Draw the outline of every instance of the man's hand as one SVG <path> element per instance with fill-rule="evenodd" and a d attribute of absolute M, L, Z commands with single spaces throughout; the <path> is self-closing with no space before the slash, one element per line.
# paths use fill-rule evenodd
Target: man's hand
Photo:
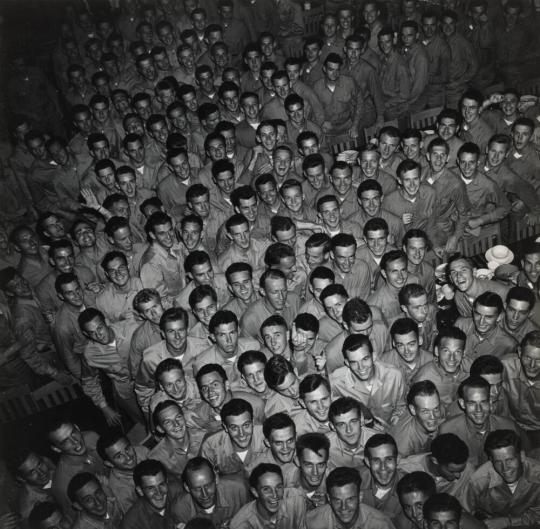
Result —
<path fill-rule="evenodd" d="M 402 216 L 402 220 L 405 225 L 412 223 L 413 218 L 413 214 L 411 213 L 404 213 Z"/>
<path fill-rule="evenodd" d="M 64 386 L 72 385 L 75 381 L 71 375 L 63 371 L 59 371 L 54 378 L 58 383 Z"/>
<path fill-rule="evenodd" d="M 509 526 L 509 519 L 506 517 L 500 517 L 496 518 L 486 518 L 484 521 L 488 529 L 504 529 Z"/>
<path fill-rule="evenodd" d="M 101 409 L 103 413 L 106 421 L 109 426 L 121 426 L 121 415 L 116 411 L 109 406 L 107 406 Z"/>
<path fill-rule="evenodd" d="M 90 188 L 82 188 L 80 192 L 86 203 L 86 204 L 89 208 L 98 210 L 101 206 L 98 201 L 97 198 L 94 193 Z"/>
<path fill-rule="evenodd" d="M 480 217 L 475 217 L 477 218 L 473 218 L 469 219 L 467 225 L 469 229 L 475 229 L 482 226 L 482 221 Z"/>
<path fill-rule="evenodd" d="M 19 515 L 13 512 L 9 512 L 0 516 L 0 529 L 15 529 L 21 526 L 21 520 Z"/>

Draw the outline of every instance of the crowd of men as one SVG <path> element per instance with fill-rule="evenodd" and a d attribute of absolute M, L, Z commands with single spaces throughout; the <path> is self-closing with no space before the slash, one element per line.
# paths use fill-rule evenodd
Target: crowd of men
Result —
<path fill-rule="evenodd" d="M 517 257 L 503 245 L 493 257 L 518 266 L 514 273 L 482 279 L 459 250 L 463 242 L 499 232 L 508 220 L 534 223 L 540 216 L 540 104 L 515 90 L 524 77 L 523 66 L 537 51 L 540 4 L 526 0 L 362 1 L 348 5 L 326 0 L 317 35 L 304 34 L 312 3 L 289 0 L 123 0 L 104 15 L 90 1 L 66 8 L 47 75 L 16 51 L 5 86 L 14 148 L 2 167 L 0 202 L 0 389 L 35 388 L 54 380 L 63 385 L 79 384 L 108 427 L 99 433 L 80 430 L 76 418 L 55 417 L 43 432 L 54 458 L 25 443 L 6 461 L 19 487 L 17 508 L 0 510 L 0 529 L 494 529 L 539 526 L 540 515 L 540 242 L 530 242 Z M 432 131 L 402 127 L 415 112 L 441 107 Z M 440 282 L 460 317 L 451 322 L 439 320 Z M 125 433 L 136 424 L 149 434 L 143 445 L 134 444 Z M 359 148 L 357 159 L 334 154 L 345 141 Z M 481 91 L 497 81 L 508 87 L 485 99 Z M 363 143 L 365 128 L 376 126 L 375 142 Z M 435 275 L 434 263 L 446 262 L 445 278 Z"/>

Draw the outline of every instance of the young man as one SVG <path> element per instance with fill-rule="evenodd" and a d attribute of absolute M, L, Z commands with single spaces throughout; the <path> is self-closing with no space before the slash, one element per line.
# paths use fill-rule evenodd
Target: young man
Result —
<path fill-rule="evenodd" d="M 486 354 L 492 354 L 500 358 L 515 352 L 518 346 L 518 342 L 511 336 L 501 329 L 498 324 L 503 316 L 504 307 L 503 302 L 500 296 L 492 292 L 487 291 L 476 297 L 473 303 L 473 311 L 472 318 L 465 318 L 461 317 L 456 321 L 455 326 L 463 330 L 467 337 L 467 343 L 464 353 L 468 360 L 472 361 L 479 356 Z"/>
<path fill-rule="evenodd" d="M 528 287 L 516 286 L 510 289 L 506 297 L 504 313 L 498 323 L 499 327 L 515 339 L 519 344 L 528 332 L 539 330 L 538 326 L 529 318 L 536 302 L 534 294 Z"/>
<path fill-rule="evenodd" d="M 188 461 L 182 474 L 182 481 L 187 494 L 181 496 L 171 505 L 171 517 L 175 524 L 186 524 L 195 518 L 201 518 L 210 521 L 215 525 L 228 524 L 233 516 L 248 502 L 248 492 L 245 482 L 237 479 L 218 477 L 214 468 L 207 459 L 200 457 L 194 457 Z"/>
<path fill-rule="evenodd" d="M 201 446 L 200 455 L 209 460 L 220 475 L 237 475 L 241 477 L 250 472 L 260 454 L 265 451 L 264 438 L 261 426 L 253 425 L 253 408 L 248 402 L 242 399 L 233 398 L 221 408 L 221 416 L 223 431 L 217 432 L 204 439 Z"/>
<path fill-rule="evenodd" d="M 390 334 L 392 341 L 393 348 L 383 353 L 379 358 L 384 362 L 399 368 L 402 372 L 407 387 L 410 387 L 412 378 L 414 377 L 420 368 L 432 359 L 432 354 L 428 349 L 424 348 L 420 334 L 418 325 L 412 318 L 400 318 L 395 320 L 390 329 Z"/>
<path fill-rule="evenodd" d="M 440 400 L 443 406 L 447 407 L 451 404 L 455 397 L 458 386 L 468 375 L 468 369 L 470 365 L 470 361 L 464 358 L 464 354 L 467 340 L 466 334 L 461 330 L 456 327 L 444 327 L 439 332 L 435 340 L 434 351 L 434 359 L 426 364 L 420 369 L 412 380 L 412 383 L 428 380 L 433 382 L 438 389 Z"/>
<path fill-rule="evenodd" d="M 157 444 L 150 451 L 147 457 L 160 461 L 166 469 L 169 476 L 173 479 L 180 481 L 187 461 L 198 454 L 205 431 L 187 426 L 183 410 L 177 402 L 170 400 L 165 400 L 156 405 L 152 415 L 154 426 L 158 434 L 163 436 Z"/>
<path fill-rule="evenodd" d="M 267 463 L 261 463 L 254 468 L 249 477 L 250 492 L 256 499 L 245 505 L 232 519 L 230 523 L 231 528 L 240 529 L 247 529 L 254 526 L 263 527 L 270 523 L 284 529 L 302 528 L 306 526 L 305 516 L 306 512 L 305 499 L 301 492 L 293 488 L 285 488 L 282 471 L 278 465 Z"/>
<path fill-rule="evenodd" d="M 280 412 L 286 412 L 293 418 L 304 410 L 300 400 L 299 379 L 290 361 L 281 356 L 272 356 L 266 363 L 264 374 L 265 381 L 272 392 L 265 405 L 265 415 L 268 416 Z"/>
<path fill-rule="evenodd" d="M 518 435 L 522 433 L 512 419 L 495 415 L 491 410 L 490 395 L 490 384 L 480 376 L 475 377 L 471 376 L 464 380 L 458 388 L 458 403 L 463 413 L 450 418 L 442 423 L 439 430 L 441 434 L 448 433 L 453 433 L 459 436 L 468 446 L 470 455 L 469 462 L 476 468 L 487 461 L 487 457 L 484 451 L 484 443 L 487 436 L 491 431 L 501 429 L 514 430 Z"/>
<path fill-rule="evenodd" d="M 425 452 L 429 449 L 432 440 L 437 434 L 444 413 L 437 388 L 430 380 L 426 379 L 413 383 L 407 394 L 407 402 L 408 414 L 404 414 L 391 431 L 398 444 L 400 454 L 404 457 L 414 454 Z"/>
<path fill-rule="evenodd" d="M 380 262 L 381 275 L 384 281 L 366 300 L 372 306 L 380 307 L 382 313 L 389 325 L 402 314 L 399 299 L 399 294 L 401 290 L 405 285 L 419 282 L 418 277 L 407 270 L 408 260 L 407 256 L 402 250 L 391 250 L 383 255 Z"/>
<path fill-rule="evenodd" d="M 259 298 L 253 284 L 253 268 L 249 263 L 234 263 L 228 266 L 225 271 L 225 275 L 227 283 L 227 288 L 232 296 L 230 300 L 223 306 L 223 310 L 229 310 L 236 314 L 241 318 L 249 306 Z"/>
<path fill-rule="evenodd" d="M 128 365 L 128 360 L 132 334 L 137 326 L 136 322 L 128 320 L 111 324 L 107 323 L 102 312 L 94 308 L 87 308 L 79 315 L 78 322 L 81 331 L 88 340 L 83 352 L 84 361 L 82 375 L 82 384 L 85 392 L 102 412 L 109 425 L 121 424 L 121 416 L 106 399 L 100 379 L 100 371 L 111 380 L 115 397 L 119 407 L 135 422 L 140 422 L 142 418 L 133 392 L 134 388 L 130 375 Z"/>
<path fill-rule="evenodd" d="M 326 479 L 326 488 L 328 496 L 328 504 L 319 507 L 309 512 L 307 516 L 307 529 L 326 529 L 330 527 L 362 527 L 368 529 L 391 529 L 393 525 L 390 519 L 384 514 L 370 506 L 361 503 L 361 486 L 362 480 L 357 469 L 343 467 L 339 467 L 331 471 Z"/>
<path fill-rule="evenodd" d="M 340 397 L 332 402 L 329 409 L 329 418 L 331 431 L 327 436 L 330 442 L 328 466 L 332 469 L 343 466 L 360 469 L 364 467 L 364 451 L 366 443 L 377 431 L 365 425 L 366 421 L 365 406 L 352 397 Z"/>
<path fill-rule="evenodd" d="M 279 465 L 287 475 L 298 468 L 295 461 L 296 443 L 296 426 L 294 422 L 287 413 L 281 412 L 269 416 L 263 423 L 263 431 L 265 438 L 265 443 L 267 450 L 261 457 L 261 462 L 265 462 Z"/>
<path fill-rule="evenodd" d="M 315 432 L 325 434 L 330 432 L 328 417 L 329 408 L 331 400 L 330 395 L 331 393 L 329 381 L 320 374 L 312 374 L 304 377 L 300 383 L 299 388 L 299 394 L 304 410 L 295 416 L 294 420 L 297 427 L 297 434 L 300 435 L 310 432 Z"/>
<path fill-rule="evenodd" d="M 520 437 L 512 430 L 501 429 L 491 432 L 487 437 L 485 443 L 485 451 L 489 460 L 476 470 L 469 482 L 466 505 L 469 510 L 477 516 L 485 516 L 494 523 L 513 525 L 533 526 L 539 519 L 537 509 L 540 499 L 540 481 L 538 477 L 540 466 L 538 462 L 523 455 Z"/>
<path fill-rule="evenodd" d="M 373 346 L 371 340 L 362 334 L 352 334 L 345 339 L 342 349 L 345 365 L 335 370 L 330 377 L 331 385 L 336 396 L 348 396 L 356 398 L 371 411 L 375 419 L 385 425 L 395 424 L 404 411 L 405 405 L 405 386 L 402 373 L 396 368 L 373 359 Z"/>
<path fill-rule="evenodd" d="M 110 429 L 100 436 L 97 443 L 97 451 L 106 466 L 109 470 L 108 485 L 113 492 L 123 512 L 127 512 L 131 506 L 136 502 L 137 497 L 133 480 L 133 471 L 137 464 L 148 458 L 148 448 L 139 445 L 133 446 L 126 436 L 120 430 Z"/>
<path fill-rule="evenodd" d="M 395 517 L 401 510 L 396 490 L 397 483 L 404 473 L 397 466 L 398 448 L 393 437 L 388 434 L 376 433 L 366 442 L 364 462 L 366 466 L 360 470 L 362 481 L 361 487 L 362 495 L 362 503 L 371 506 L 391 518 Z"/>

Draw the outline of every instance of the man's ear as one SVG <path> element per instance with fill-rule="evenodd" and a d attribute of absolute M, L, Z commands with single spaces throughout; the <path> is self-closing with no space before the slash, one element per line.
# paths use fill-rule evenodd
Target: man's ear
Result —
<path fill-rule="evenodd" d="M 214 334 L 212 333 L 210 333 L 209 336 L 210 341 L 214 344 L 216 344 L 216 339 Z"/>
<path fill-rule="evenodd" d="M 141 487 L 137 486 L 135 488 L 136 492 L 139 497 L 143 497 L 144 495 L 142 490 Z"/>
<path fill-rule="evenodd" d="M 259 498 L 259 496 L 255 488 L 251 487 L 249 489 L 252 495 L 257 499 Z"/>
<path fill-rule="evenodd" d="M 222 428 L 227 434 L 229 433 L 227 425 L 222 420 L 221 424 Z"/>
<path fill-rule="evenodd" d="M 412 416 L 416 416 L 416 411 L 413 405 L 411 404 L 409 404 L 408 407 L 408 409 L 410 413 Z"/>
<path fill-rule="evenodd" d="M 114 466 L 110 461 L 106 460 L 103 461 L 105 466 L 110 468 L 114 468 Z"/>
<path fill-rule="evenodd" d="M 262 297 L 266 297 L 266 294 L 264 289 L 263 288 L 259 288 L 259 293 Z"/>
<path fill-rule="evenodd" d="M 78 511 L 82 511 L 83 510 L 81 506 L 78 502 L 73 502 L 72 505 L 73 508 Z"/>
<path fill-rule="evenodd" d="M 385 279 L 385 281 L 387 280 L 387 276 L 386 271 L 381 269 L 380 274 L 381 272 L 381 276 Z"/>
<path fill-rule="evenodd" d="M 51 444 L 50 447 L 52 451 L 57 453 L 61 453 L 61 450 L 57 447 L 55 445 Z"/>
<path fill-rule="evenodd" d="M 458 403 L 459 407 L 463 410 L 465 410 L 465 403 L 464 399 L 460 398 L 458 398 Z"/>
<path fill-rule="evenodd" d="M 263 442 L 266 447 L 269 448 L 270 448 L 270 445 L 267 439 L 265 437 L 263 441 Z"/>

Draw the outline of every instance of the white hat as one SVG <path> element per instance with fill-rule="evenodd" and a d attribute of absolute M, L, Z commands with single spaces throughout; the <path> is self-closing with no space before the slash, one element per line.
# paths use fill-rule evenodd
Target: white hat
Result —
<path fill-rule="evenodd" d="M 514 253 L 507 247 L 503 245 L 496 245 L 486 251 L 485 256 L 487 262 L 494 262 L 500 264 L 510 264 L 514 259 Z"/>

